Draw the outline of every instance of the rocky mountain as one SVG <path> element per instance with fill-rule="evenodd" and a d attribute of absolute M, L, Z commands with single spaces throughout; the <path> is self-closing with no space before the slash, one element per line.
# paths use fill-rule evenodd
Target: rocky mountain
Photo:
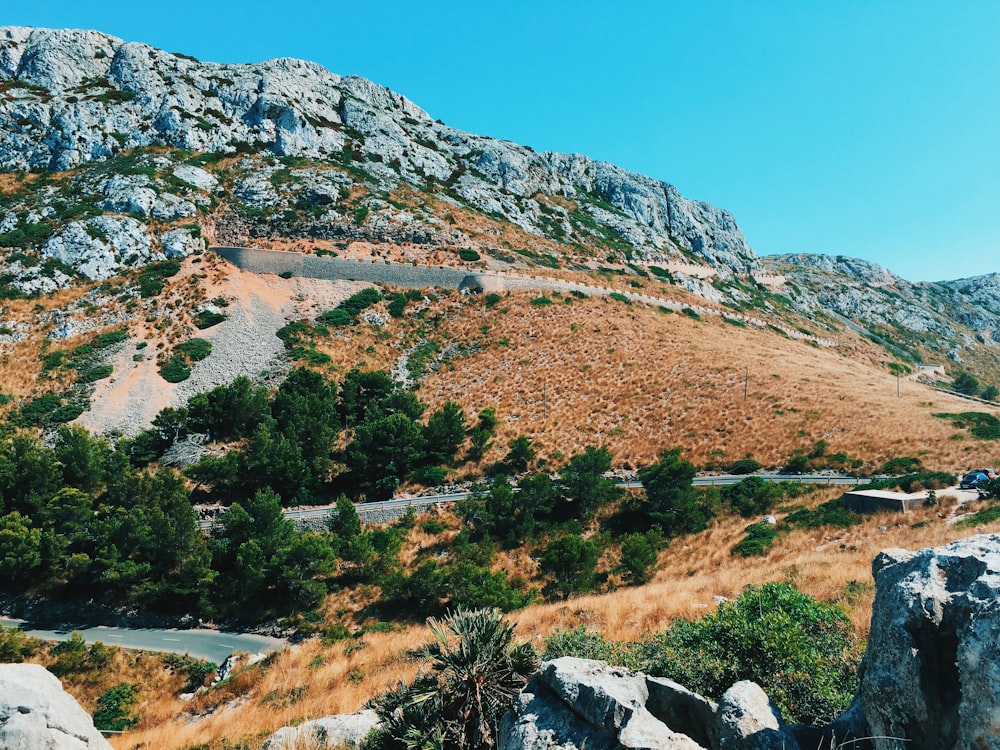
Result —
<path fill-rule="evenodd" d="M 983 348 L 994 349 L 1000 339 L 1000 274 L 941 282 L 915 283 L 904 280 L 887 269 L 862 259 L 815 254 L 769 256 L 764 261 L 767 267 L 785 277 L 787 296 L 794 308 L 805 315 L 827 314 L 840 323 L 918 359 L 924 350 L 961 362 L 979 355 Z"/>
<path fill-rule="evenodd" d="M 461 221 L 428 207 L 430 201 L 509 223 L 574 255 L 665 264 L 673 260 L 710 266 L 722 277 L 753 272 L 759 263 L 730 212 L 684 198 L 672 185 L 576 154 L 536 153 L 531 148 L 465 132 L 443 125 L 404 97 L 362 78 L 338 76 L 311 62 L 283 58 L 257 64 L 214 64 L 91 31 L 0 27 L 0 169 L 56 173 L 61 177 L 36 180 L 4 196 L 0 244 L 18 250 L 4 258 L 3 282 L 25 292 L 46 292 L 66 285 L 74 274 L 96 280 L 149 260 L 184 256 L 200 245 L 199 228 L 214 230 L 219 241 L 278 235 L 452 246 L 483 244 Z M 429 199 L 403 204 L 396 193 L 403 185 L 422 192 Z"/>
<path fill-rule="evenodd" d="M 0 298 L 51 293 L 81 279 L 102 281 L 156 261 L 185 258 L 209 245 L 271 245 L 278 241 L 335 253 L 357 244 L 373 258 L 391 245 L 395 259 L 428 264 L 457 263 L 462 251 L 493 271 L 542 267 L 580 272 L 608 272 L 650 276 L 734 309 L 788 318 L 778 328 L 806 328 L 823 337 L 853 330 L 908 361 L 951 359 L 984 375 L 1000 364 L 994 345 L 1000 309 L 996 294 L 1000 275 L 929 284 L 910 283 L 867 261 L 814 254 L 775 256 L 759 261 L 730 212 L 683 197 L 673 185 L 576 154 L 537 153 L 530 148 L 448 127 L 402 96 L 362 78 L 338 76 L 313 63 L 285 58 L 254 64 L 213 64 L 92 31 L 3 27 L 0 38 Z"/>

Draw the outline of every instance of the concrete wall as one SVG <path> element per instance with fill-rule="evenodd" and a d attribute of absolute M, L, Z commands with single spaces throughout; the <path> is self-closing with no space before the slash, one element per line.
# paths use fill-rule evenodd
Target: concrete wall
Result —
<path fill-rule="evenodd" d="M 926 493 L 905 494 L 876 491 L 859 490 L 845 493 L 842 498 L 843 505 L 846 510 L 858 513 L 872 513 L 880 511 L 901 512 L 906 512 L 918 506 L 926 500 Z"/>
<path fill-rule="evenodd" d="M 290 252 L 246 248 L 224 247 L 213 247 L 215 252 L 241 269 L 257 273 L 269 273 L 278 274 L 288 272 L 296 276 L 336 281 L 341 280 L 364 281 L 387 284 L 407 288 L 428 288 L 437 286 L 454 289 L 459 289 L 470 274 L 463 270 L 437 267 L 415 266 L 411 264 L 368 262 Z"/>

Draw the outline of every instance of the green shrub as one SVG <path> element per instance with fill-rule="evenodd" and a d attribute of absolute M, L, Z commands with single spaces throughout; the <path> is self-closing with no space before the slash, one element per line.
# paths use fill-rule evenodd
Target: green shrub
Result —
<path fill-rule="evenodd" d="M 819 505 L 816 509 L 800 508 L 792 511 L 784 518 L 783 524 L 805 529 L 817 528 L 823 526 L 830 526 L 838 528 L 846 528 L 861 523 L 862 519 L 859 514 L 844 509 L 841 498 L 836 498 Z"/>
<path fill-rule="evenodd" d="M 62 404 L 62 398 L 57 394 L 46 394 L 32 400 L 21 407 L 19 411 L 19 420 L 22 425 L 27 426 L 37 426 L 41 424 L 44 419 Z"/>
<path fill-rule="evenodd" d="M 65 423 L 74 420 L 83 413 L 85 409 L 84 405 L 77 403 L 69 403 L 58 407 L 52 411 L 49 417 L 51 422 L 58 424 Z"/>
<path fill-rule="evenodd" d="M 1000 520 L 1000 505 L 994 505 L 986 509 L 978 511 L 967 517 L 963 518 L 955 523 L 955 527 L 960 529 L 973 528 L 989 523 Z"/>
<path fill-rule="evenodd" d="M 612 299 L 621 302 L 625 304 L 631 304 L 631 302 L 627 296 L 619 292 L 613 292 L 608 296 Z"/>
<path fill-rule="evenodd" d="M 589 630 L 583 624 L 573 631 L 557 630 L 543 641 L 542 659 L 547 661 L 565 656 L 603 661 L 637 670 L 642 667 L 641 653 L 637 644 L 612 641 L 606 640 L 601 633 Z"/>
<path fill-rule="evenodd" d="M 729 470 L 730 474 L 741 475 L 752 474 L 760 470 L 761 466 L 758 462 L 751 458 L 746 458 L 735 461 L 730 467 Z"/>
<path fill-rule="evenodd" d="M 502 300 L 502 296 L 499 294 L 494 292 L 490 292 L 485 295 L 485 306 L 488 308 L 492 308 Z"/>
<path fill-rule="evenodd" d="M 117 329 L 105 332 L 97 336 L 92 343 L 94 348 L 105 348 L 124 341 L 128 339 L 128 333 L 127 329 Z"/>
<path fill-rule="evenodd" d="M 443 522 L 433 519 L 431 519 L 421 524 L 420 528 L 425 533 L 432 535 L 436 535 L 442 533 L 447 527 Z"/>
<path fill-rule="evenodd" d="M 109 377 L 113 371 L 113 365 L 98 365 L 91 366 L 81 370 L 79 374 L 79 381 L 83 383 L 91 383 Z"/>
<path fill-rule="evenodd" d="M 184 357 L 174 356 L 159 368 L 159 372 L 162 378 L 170 383 L 177 383 L 187 379 L 191 374 L 191 370 Z"/>
<path fill-rule="evenodd" d="M 401 293 L 395 293 L 391 298 L 387 306 L 390 316 L 396 318 L 402 318 L 406 307 L 409 301 L 405 295 Z"/>
<path fill-rule="evenodd" d="M 701 317 L 699 313 L 693 309 L 689 307 L 684 307 L 681 312 L 691 318 L 695 320 L 701 320 Z"/>
<path fill-rule="evenodd" d="M 285 279 L 290 279 L 294 276 L 294 272 L 290 270 L 284 270 L 277 274 L 280 278 Z"/>
<path fill-rule="evenodd" d="M 382 295 L 378 290 L 373 287 L 368 287 L 353 295 L 343 302 L 338 305 L 337 309 L 346 311 L 353 318 L 357 317 L 365 309 L 377 303 L 382 299 Z"/>
<path fill-rule="evenodd" d="M 228 318 L 224 314 L 207 310 L 203 310 L 197 314 L 195 321 L 196 327 L 200 329 L 207 329 L 224 321 Z"/>
<path fill-rule="evenodd" d="M 20 663 L 36 654 L 40 643 L 35 638 L 26 635 L 17 627 L 0 624 L 0 663 Z"/>
<path fill-rule="evenodd" d="M 102 694 L 97 700 L 98 708 L 93 715 L 95 728 L 101 731 L 121 731 L 135 726 L 138 722 L 138 717 L 128 715 L 129 710 L 135 703 L 138 696 L 135 687 L 128 683 L 121 683 Z"/>
<path fill-rule="evenodd" d="M 469 248 L 461 248 L 459 251 L 459 256 L 462 261 L 472 262 L 480 260 L 481 256 L 476 250 Z"/>
<path fill-rule="evenodd" d="M 201 361 L 210 355 L 212 350 L 212 346 L 210 342 L 204 339 L 198 338 L 193 338 L 174 346 L 174 352 L 182 355 L 186 357 L 191 361 L 196 362 Z"/>
<path fill-rule="evenodd" d="M 349 325 L 353 322 L 351 315 L 345 310 L 339 308 L 325 312 L 319 316 L 318 320 L 324 324 L 332 328 L 341 327 Z"/>
<path fill-rule="evenodd" d="M 865 489 L 886 489 L 890 490 L 898 488 L 904 492 L 911 493 L 923 489 L 943 489 L 954 485 L 957 481 L 957 476 L 944 472 L 916 472 L 897 477 L 873 481 L 864 486 Z"/>
<path fill-rule="evenodd" d="M 545 296 L 538 297 L 530 299 L 530 304 L 536 306 L 545 306 L 553 304 L 553 301 L 549 297 Z"/>
<path fill-rule="evenodd" d="M 847 708 L 855 688 L 860 651 L 852 635 L 850 621 L 839 607 L 814 600 L 788 584 L 771 583 L 749 587 L 736 600 L 720 604 L 716 611 L 692 622 L 679 621 L 645 647 L 646 672 L 676 680 L 688 688 L 715 700 L 736 681 L 751 680 L 760 685 L 788 720 L 810 724 L 822 724 L 840 715 Z"/>
<path fill-rule="evenodd" d="M 733 547 L 732 554 L 736 556 L 747 557 L 765 555 L 773 545 L 778 533 L 775 524 L 754 523 L 746 527 L 744 538 Z"/>
<path fill-rule="evenodd" d="M 919 458 L 904 456 L 890 459 L 886 461 L 881 470 L 884 474 L 906 474 L 919 472 L 922 467 L 922 463 Z"/>

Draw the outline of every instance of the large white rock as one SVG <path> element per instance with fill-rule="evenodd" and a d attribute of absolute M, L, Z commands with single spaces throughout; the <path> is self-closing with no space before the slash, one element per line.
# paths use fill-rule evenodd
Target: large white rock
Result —
<path fill-rule="evenodd" d="M 358 747 L 364 738 L 378 723 L 377 714 L 371 710 L 363 710 L 355 713 L 328 716 L 320 719 L 309 721 L 294 727 L 282 727 L 264 741 L 260 750 L 298 750 L 303 747 L 316 748 L 331 748 Z"/>
<path fill-rule="evenodd" d="M 111 746 L 94 727 L 93 720 L 63 688 L 56 677 L 39 665 L 31 664 L 0 664 L 0 747 L 4 750 L 111 750 Z"/>
<path fill-rule="evenodd" d="M 736 683 L 721 696 L 716 715 L 721 750 L 798 750 L 799 746 L 793 734 L 785 724 L 776 706 L 772 703 L 759 685 L 750 681 L 741 681 Z"/>
<path fill-rule="evenodd" d="M 893 550 L 882 552 L 873 562 L 876 591 L 867 650 L 862 665 L 861 698 L 878 750 L 936 750 L 941 747 L 962 750 L 1000 750 L 1000 535 L 983 535 L 916 552 Z"/>
<path fill-rule="evenodd" d="M 514 709 L 501 720 L 499 750 L 544 750 L 550 748 L 599 750 L 624 748 L 670 750 L 697 750 L 703 747 L 690 737 L 668 726 L 647 708 L 650 692 L 645 675 L 592 660 L 564 657 L 544 663 L 522 692 Z"/>
<path fill-rule="evenodd" d="M 140 267 L 152 260 L 161 260 L 165 257 L 160 253 L 151 250 L 151 239 L 144 224 L 130 217 L 112 216 L 100 216 L 84 221 L 72 222 L 65 227 L 62 232 L 49 238 L 41 249 L 42 257 L 53 258 L 74 268 L 82 275 L 92 280 L 102 280 L 111 277 L 124 268 Z"/>

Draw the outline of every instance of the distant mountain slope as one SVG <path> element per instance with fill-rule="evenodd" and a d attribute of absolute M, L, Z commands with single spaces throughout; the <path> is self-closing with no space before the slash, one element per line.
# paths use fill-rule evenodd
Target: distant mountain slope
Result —
<path fill-rule="evenodd" d="M 531 148 L 459 131 L 436 121 L 407 98 L 359 77 L 340 77 L 313 63 L 289 59 L 242 65 L 210 64 L 92 31 L 0 27 L 0 169 L 62 171 L 115 157 L 135 147 L 164 146 L 192 152 L 259 154 L 324 161 L 350 168 L 332 174 L 321 170 L 310 176 L 308 190 L 290 204 L 325 209 L 358 185 L 383 196 L 401 183 L 438 190 L 444 200 L 517 225 L 530 234 L 577 247 L 603 246 L 618 258 L 657 262 L 684 260 L 713 266 L 721 276 L 750 273 L 758 262 L 730 212 L 682 197 L 673 186 L 584 156 L 534 152 Z M 279 207 L 274 171 L 249 158 L 241 167 L 245 174 L 235 197 L 254 211 Z M 386 202 L 365 204 L 369 214 L 385 214 L 385 222 L 422 225 L 432 241 L 439 237 L 437 224 L 420 216 L 400 217 Z M 134 213 L 134 201 L 108 201 L 111 185 L 87 185 L 105 199 L 95 202 L 103 212 Z M 318 210 L 310 214 L 315 223 L 335 223 L 346 216 Z M 185 186 L 155 183 L 156 173 L 153 181 L 131 186 L 157 192 Z M 149 247 L 154 254 L 163 243 L 153 235 Z"/>
<path fill-rule="evenodd" d="M 933 283 L 910 283 L 885 268 L 861 259 L 817 254 L 772 255 L 763 261 L 775 272 L 784 275 L 788 282 L 788 297 L 796 309 L 804 314 L 831 313 L 863 328 L 877 338 L 892 343 L 919 358 L 920 349 L 961 362 L 982 354 L 983 344 L 987 350 L 995 348 L 1000 337 L 1000 274 Z"/>

